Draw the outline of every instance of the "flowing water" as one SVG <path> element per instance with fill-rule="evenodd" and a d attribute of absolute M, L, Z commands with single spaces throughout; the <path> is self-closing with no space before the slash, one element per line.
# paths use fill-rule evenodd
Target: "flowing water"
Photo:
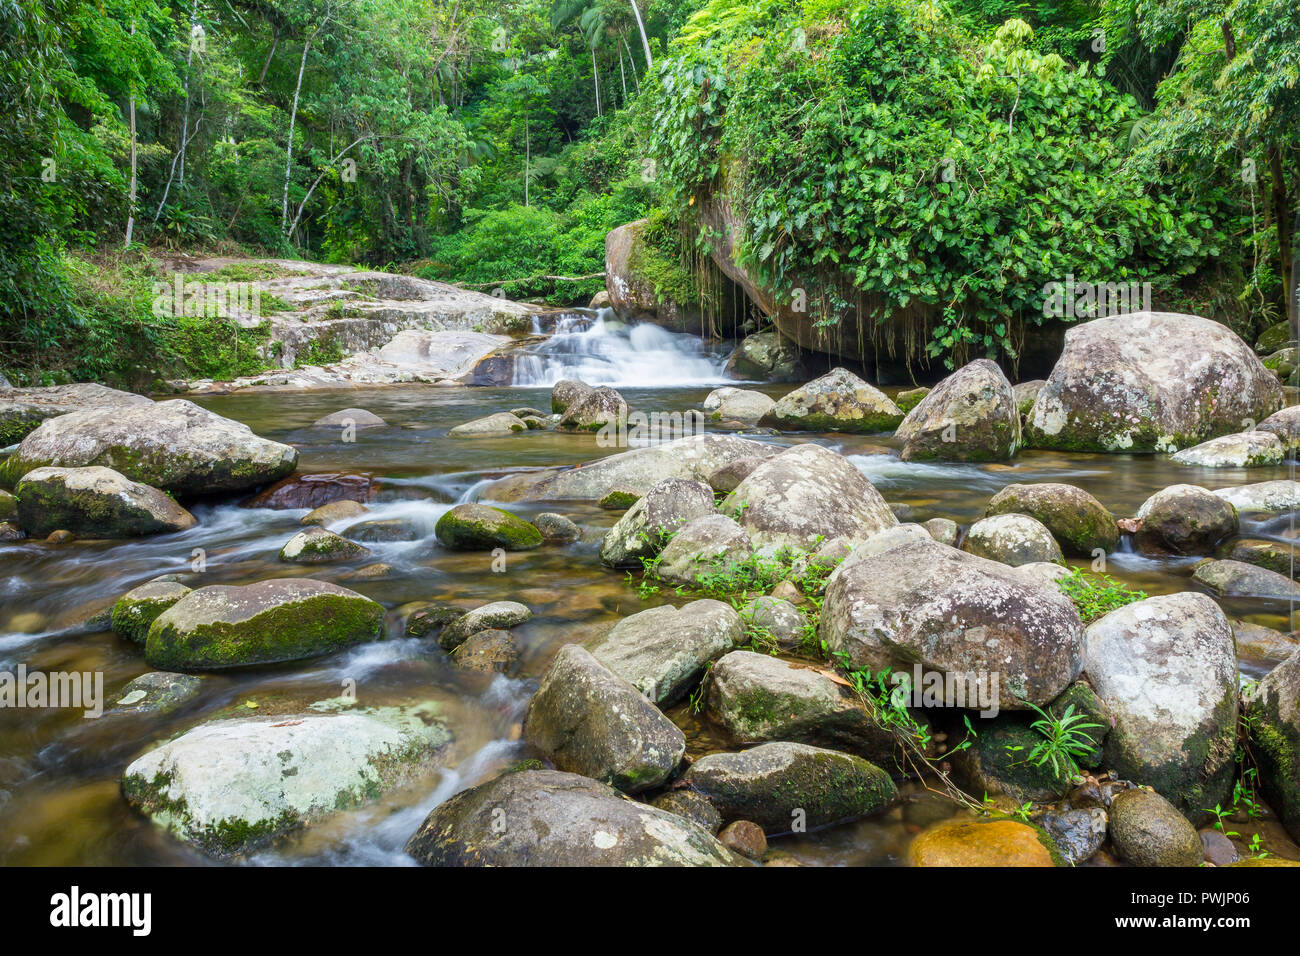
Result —
<path fill-rule="evenodd" d="M 346 578 L 357 565 L 293 566 L 278 561 L 278 549 L 299 529 L 304 510 L 241 509 L 233 499 L 196 505 L 199 526 L 185 533 L 120 542 L 0 544 L 0 670 L 100 671 L 110 704 L 128 681 L 149 670 L 138 647 L 88 622 L 125 591 L 163 573 L 189 574 L 191 584 L 246 583 L 263 578 L 301 575 L 339 581 L 389 608 L 387 639 L 313 662 L 205 677 L 200 697 L 168 716 L 107 714 L 95 721 L 68 710 L 0 710 L 0 864 L 151 864 L 211 862 L 162 834 L 127 808 L 117 787 L 123 769 L 143 748 L 226 708 L 255 706 L 263 714 L 289 702 L 333 698 L 351 680 L 363 705 L 431 699 L 441 704 L 456 741 L 446 767 L 368 807 L 340 815 L 284 848 L 258 855 L 254 863 L 407 864 L 402 845 L 436 803 L 529 754 L 518 728 L 536 681 L 559 646 L 599 634 L 619 618 L 665 600 L 685 601 L 667 593 L 642 601 L 623 573 L 602 568 L 597 559 L 600 537 L 618 516 L 589 502 L 510 505 L 527 518 L 546 510 L 563 512 L 585 528 L 581 542 L 509 555 L 505 570 L 493 570 L 491 554 L 443 551 L 432 537 L 434 522 L 452 503 L 476 498 L 487 480 L 521 470 L 581 463 L 610 453 L 593 436 L 540 431 L 476 440 L 445 439 L 448 427 L 491 412 L 521 406 L 549 408 L 547 383 L 566 376 L 619 385 L 633 410 L 673 412 L 696 408 L 722 374 L 718 358 L 661 330 L 613 329 L 598 319 L 590 329 L 559 334 L 535 353 L 529 387 L 458 389 L 412 385 L 365 391 L 242 394 L 204 397 L 201 404 L 301 450 L 301 471 L 358 471 L 383 479 L 371 518 L 406 517 L 425 535 L 417 541 L 370 545 L 374 560 L 393 565 L 391 576 L 371 581 Z M 890 437 L 799 436 L 767 439 L 785 444 L 814 438 L 848 455 L 890 501 L 909 504 L 915 521 L 943 515 L 965 524 L 979 517 L 989 497 L 1006 483 L 1061 479 L 1087 489 L 1119 516 L 1131 515 L 1146 497 L 1162 487 L 1184 481 L 1215 487 L 1286 477 L 1287 469 L 1201 470 L 1150 457 L 1023 452 L 1013 462 L 987 465 L 903 463 Z M 402 618 L 416 602 L 437 600 L 469 605 L 503 599 L 523 601 L 536 617 L 515 630 L 524 651 L 518 678 L 487 678 L 452 669 L 436 644 L 402 637 Z M 897 812 L 775 842 L 805 862 L 823 864 L 898 863 L 915 828 Z M 1110 556 L 1109 573 L 1152 594 L 1189 589 L 1190 561 L 1121 553 Z M 386 419 L 388 427 L 357 431 L 354 443 L 309 423 L 342 407 L 364 407 Z M 687 730 L 692 756 L 724 746 L 704 721 L 680 706 L 672 714 Z M 1228 612 L 1289 631 L 1287 605 L 1228 605 Z M 207 566 L 200 575 L 190 572 L 198 548 Z M 764 387 L 779 395 L 792 386 Z"/>

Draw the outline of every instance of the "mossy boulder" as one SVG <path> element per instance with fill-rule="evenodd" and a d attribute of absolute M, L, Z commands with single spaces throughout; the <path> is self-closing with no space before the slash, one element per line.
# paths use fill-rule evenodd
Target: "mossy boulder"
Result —
<path fill-rule="evenodd" d="M 600 550 L 600 562 L 613 568 L 639 567 L 642 559 L 657 555 L 673 534 L 695 519 L 715 514 L 715 500 L 711 488 L 702 482 L 669 477 L 657 483 L 625 512 L 603 538 Z"/>
<path fill-rule="evenodd" d="M 1037 762 L 1032 755 L 1034 747 L 1045 742 L 1045 737 L 1031 726 L 1028 719 L 1018 714 L 1004 714 L 990 720 L 979 720 L 977 733 L 970 739 L 970 746 L 954 754 L 952 759 L 955 776 L 969 793 L 1010 797 L 1018 806 L 1028 801 L 1045 802 L 1061 797 L 1069 790 L 1079 769 L 1067 755 L 1054 767 L 1050 761 Z"/>
<path fill-rule="evenodd" d="M 1077 764 L 1082 768 L 1095 769 L 1100 768 L 1103 758 L 1105 742 L 1113 724 L 1113 718 L 1109 710 L 1089 684 L 1081 680 L 1073 683 L 1045 709 L 1053 717 L 1059 720 L 1069 711 L 1072 716 L 1083 718 L 1076 725 L 1093 724 L 1098 726 L 1080 729 L 1076 739 L 1082 746 L 1083 752 L 1075 757 Z"/>
<path fill-rule="evenodd" d="M 281 561 L 303 564 L 313 564 L 352 560 L 369 556 L 370 550 L 320 526 L 311 526 L 293 536 L 282 548 L 278 555 Z"/>
<path fill-rule="evenodd" d="M 386 792 L 435 768 L 452 737 L 432 705 L 410 707 L 365 708 L 336 714 L 309 712 L 300 714 L 215 720 L 201 725 L 137 758 L 126 768 L 121 787 L 129 804 L 176 838 L 221 857 L 247 853 L 338 812 L 375 801 Z"/>
<path fill-rule="evenodd" d="M 991 461 L 1009 459 L 1014 455 L 1020 440 L 1020 416 L 1011 386 L 999 367 L 989 359 L 979 359 L 961 368 L 940 382 L 909 412 L 897 428 L 896 437 L 903 442 L 901 457 L 905 460 L 936 460 Z"/>
<path fill-rule="evenodd" d="M 308 579 L 273 579 L 242 587 L 210 586 L 194 590 L 156 618 L 147 633 L 146 658 L 153 667 L 180 670 L 220 670 L 313 658 L 380 637 L 384 612 L 382 606 L 357 593 L 329 583 Z"/>
<path fill-rule="evenodd" d="M 508 412 L 499 412 L 452 427 L 447 433 L 448 437 L 491 437 L 526 431 L 529 427 L 526 422 Z"/>
<path fill-rule="evenodd" d="M 67 530 L 80 537 L 116 538 L 185 531 L 198 524 L 193 515 L 160 490 L 130 479 L 108 467 L 39 467 L 22 476 L 15 488 L 19 522 L 29 535 L 44 536 L 56 530 Z"/>
<path fill-rule="evenodd" d="M 129 591 L 116 601 L 111 610 L 111 625 L 114 632 L 127 639 L 141 645 L 145 643 L 149 629 L 156 618 L 191 592 L 190 588 L 172 581 L 151 581 Z"/>
<path fill-rule="evenodd" d="M 1278 574 L 1295 578 L 1300 577 L 1300 564 L 1296 562 L 1295 542 L 1260 538 L 1240 537 L 1223 543 L 1216 551 L 1216 556 L 1225 560 L 1238 561 L 1269 570 Z"/>
<path fill-rule="evenodd" d="M 449 624 L 468 613 L 466 608 L 440 602 L 430 602 L 419 606 L 408 615 L 405 625 L 405 636 L 416 638 L 435 637 Z"/>
<path fill-rule="evenodd" d="M 1260 682 L 1247 704 L 1251 750 L 1259 766 L 1263 794 L 1293 839 L 1300 840 L 1300 651 L 1296 651 Z"/>
<path fill-rule="evenodd" d="M 1119 542 L 1119 530 L 1115 518 L 1097 499 L 1083 489 L 1065 483 L 1045 482 L 1030 484 L 1013 484 L 1006 486 L 991 498 L 984 512 L 985 517 L 1001 514 L 1016 513 L 1027 515 L 1042 523 L 1050 532 L 1066 553 L 1090 558 L 1097 549 L 1107 553 L 1114 551 Z"/>
<path fill-rule="evenodd" d="M 778 383 L 799 381 L 803 376 L 804 372 L 798 346 L 775 331 L 755 333 L 745 337 L 728 358 L 725 369 L 726 374 L 735 379 Z"/>
<path fill-rule="evenodd" d="M 1035 518 L 1019 513 L 1003 513 L 980 519 L 969 528 L 961 549 L 972 554 L 1015 567 L 1040 562 L 1063 563 L 1062 551 L 1049 529 Z"/>
<path fill-rule="evenodd" d="M 730 516 L 711 514 L 696 518 L 684 525 L 661 552 L 656 571 L 661 580 L 681 584 L 692 584 L 700 580 L 701 576 L 720 566 L 729 566 L 741 563 L 751 558 L 754 552 L 748 535 Z"/>
<path fill-rule="evenodd" d="M 1232 468 L 1246 468 L 1279 465 L 1285 456 L 1285 449 L 1279 437 L 1270 431 L 1253 430 L 1220 436 L 1174 453 L 1171 460 L 1179 464 L 1193 467 Z"/>
<path fill-rule="evenodd" d="M 435 532 L 438 541 L 449 549 L 470 551 L 502 548 L 509 551 L 527 550 L 540 547 L 543 539 L 537 528 L 523 519 L 505 510 L 475 503 L 457 504 L 437 521 Z"/>
<path fill-rule="evenodd" d="M 875 433 L 893 431 L 904 419 L 903 411 L 881 391 L 845 369 L 837 368 L 823 376 L 785 395 L 760 419 L 760 424 L 783 430 L 859 433 Z"/>
<path fill-rule="evenodd" d="M 730 866 L 743 862 L 705 830 L 682 816 L 628 799 L 612 787 L 580 775 L 545 769 L 523 769 L 509 772 L 453 796 L 432 811 L 406 845 L 406 852 L 427 866 Z"/>
<path fill-rule="evenodd" d="M 1143 550 L 1187 555 L 1210 554 L 1219 542 L 1237 533 L 1239 522 L 1238 512 L 1231 503 L 1199 486 L 1180 484 L 1165 488 L 1148 498 L 1139 509 L 1136 516 L 1139 525 L 1134 542 Z"/>
<path fill-rule="evenodd" d="M 812 829 L 882 811 L 896 802 L 898 793 L 888 773 L 860 757 L 799 743 L 777 742 L 767 743 L 739 753 L 715 753 L 697 759 L 681 778 L 685 785 L 707 796 L 726 821 L 747 819 L 761 826 L 768 835 L 787 833 L 801 827 Z"/>
<path fill-rule="evenodd" d="M 913 867 L 1045 867 L 1064 866 L 1065 862 L 1050 836 L 1041 828 L 1024 822 L 1003 818 L 984 820 L 954 820 L 938 824 L 917 835 L 909 850 L 909 862 Z"/>
<path fill-rule="evenodd" d="M 489 629 L 508 629 L 532 619 L 532 611 L 522 603 L 510 601 L 499 601 L 486 604 L 458 616 L 444 627 L 438 637 L 440 646 L 449 651 L 454 650 L 475 633 Z"/>
<path fill-rule="evenodd" d="M 1282 349 L 1289 347 L 1294 347 L 1298 344 L 1294 340 L 1294 335 L 1288 322 L 1282 321 L 1267 327 L 1260 335 L 1255 345 L 1256 352 L 1261 355 L 1270 355 Z"/>
<path fill-rule="evenodd" d="M 552 413 L 562 414 L 592 391 L 593 387 L 583 382 L 576 380 L 561 380 L 552 387 L 551 398 Z"/>
<path fill-rule="evenodd" d="M 117 714 L 167 714 L 179 708 L 199 695 L 205 677 L 162 671 L 150 671 L 131 681 L 123 688 L 110 713 Z"/>
<path fill-rule="evenodd" d="M 608 427 L 625 428 L 628 420 L 628 405 L 619 392 L 612 388 L 603 386 L 593 389 L 566 410 L 557 425 L 557 430 L 575 432 L 596 432 Z"/>
<path fill-rule="evenodd" d="M 1204 861 L 1204 850 L 1199 834 L 1182 813 L 1159 793 L 1149 789 L 1135 788 L 1116 793 L 1109 807 L 1109 832 L 1112 843 L 1120 856 L 1133 865 L 1145 867 L 1197 867 Z"/>
<path fill-rule="evenodd" d="M 7 521 L 16 519 L 17 515 L 17 502 L 13 495 L 7 491 L 0 490 L 0 521 Z"/>
<path fill-rule="evenodd" d="M 1300 597 L 1300 585 L 1288 576 L 1253 564 L 1235 560 L 1207 559 L 1196 564 L 1192 576 L 1195 581 L 1221 596 L 1268 598 L 1285 600 Z"/>
<path fill-rule="evenodd" d="M 1279 410 L 1258 424 L 1257 431 L 1268 432 L 1277 436 L 1281 443 L 1286 454 L 1292 457 L 1300 450 L 1300 405 L 1292 405 Z"/>

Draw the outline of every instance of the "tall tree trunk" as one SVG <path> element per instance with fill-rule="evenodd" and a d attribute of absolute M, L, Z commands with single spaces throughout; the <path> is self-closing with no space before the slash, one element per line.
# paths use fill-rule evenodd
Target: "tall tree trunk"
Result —
<path fill-rule="evenodd" d="M 298 105 L 302 80 L 305 70 L 305 64 L 312 41 L 315 35 L 315 31 L 305 40 L 292 103 L 290 124 L 286 149 L 286 163 L 283 192 L 282 207 L 282 233 L 287 239 L 288 233 L 288 193 L 291 176 L 293 141 L 293 136 L 296 123 L 296 113 Z"/>
<path fill-rule="evenodd" d="M 623 55 L 622 36 L 620 33 L 616 49 L 619 61 L 621 85 L 623 98 L 622 101 L 626 106 L 627 98 L 627 92 L 626 73 L 624 68 Z"/>
<path fill-rule="evenodd" d="M 624 46 L 627 52 L 627 56 L 631 69 L 636 91 L 639 93 L 640 89 L 639 84 L 639 78 L 635 62 L 634 57 L 629 46 L 624 38 Z"/>
<path fill-rule="evenodd" d="M 1288 320 L 1293 326 L 1300 321 L 1300 316 L 1297 312 L 1295 262 L 1293 256 L 1292 214 L 1287 188 L 1281 148 L 1274 144 L 1267 149 L 1267 156 L 1271 177 L 1271 201 L 1273 207 L 1280 262 L 1280 271 L 1286 303 Z"/>
<path fill-rule="evenodd" d="M 591 50 L 593 65 L 593 79 L 595 90 L 595 95 L 596 111 L 599 118 L 602 114 L 598 74 L 598 70 L 596 56 L 596 48 L 592 45 Z"/>
<path fill-rule="evenodd" d="M 529 206 L 530 155 L 530 141 L 529 120 L 527 110 L 525 116 L 526 150 L 525 175 L 525 207 Z"/>
<path fill-rule="evenodd" d="M 632 8 L 640 34 L 647 63 L 647 69 L 653 69 L 653 63 L 647 36 L 643 22 L 637 5 L 636 0 L 630 0 Z"/>
<path fill-rule="evenodd" d="M 265 61 L 261 71 L 257 82 L 259 86 L 264 84 L 265 78 L 275 52 L 278 46 L 279 31 L 278 27 L 274 27 L 273 42 Z"/>
<path fill-rule="evenodd" d="M 133 239 L 137 191 L 137 147 L 136 106 L 134 92 L 134 83 L 128 101 L 130 137 L 130 176 L 128 216 L 125 233 L 124 249 L 129 249 Z M 133 22 L 130 29 L 130 35 L 135 36 L 135 26 Z"/>

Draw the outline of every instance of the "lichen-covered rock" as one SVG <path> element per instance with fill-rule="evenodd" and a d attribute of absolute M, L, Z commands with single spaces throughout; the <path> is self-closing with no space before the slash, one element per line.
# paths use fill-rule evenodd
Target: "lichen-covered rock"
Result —
<path fill-rule="evenodd" d="M 884 393 L 845 369 L 837 368 L 823 376 L 796 389 L 779 400 L 760 420 L 761 425 L 788 430 L 860 433 L 875 433 L 893 430 L 903 419 L 903 412 Z"/>
<path fill-rule="evenodd" d="M 668 605 L 649 609 L 622 619 L 590 648 L 595 659 L 629 682 L 654 703 L 662 707 L 674 703 L 698 682 L 708 664 L 739 645 L 744 636 L 741 618 L 731 606 L 715 600 L 706 599 L 688 603 L 679 609 Z"/>
<path fill-rule="evenodd" d="M 600 560 L 610 568 L 639 567 L 642 559 L 652 557 L 663 549 L 669 538 L 691 521 L 715 513 L 715 503 L 712 491 L 705 483 L 669 477 L 655 484 L 643 497 L 636 501 L 605 535 L 600 548 Z"/>
<path fill-rule="evenodd" d="M 83 383 L 55 386 L 16 388 L 0 382 L 0 448 L 17 443 L 47 419 L 89 408 L 135 405 L 152 405 L 153 401 L 145 396 L 117 390 L 99 384 Z"/>
<path fill-rule="evenodd" d="M 523 769 L 505 773 L 481 785 L 465 790 L 436 807 L 406 845 L 406 851 L 425 866 L 490 866 L 576 867 L 590 866 L 729 866 L 742 862 L 707 831 L 682 816 L 625 798 L 615 789 L 585 776 L 546 769 Z"/>
<path fill-rule="evenodd" d="M 246 853 L 345 809 L 373 801 L 384 792 L 434 768 L 451 736 L 431 708 L 369 708 L 340 714 L 306 713 L 300 715 L 221 719 L 205 723 L 135 759 L 126 769 L 121 787 L 129 803 L 175 837 L 218 856 Z"/>
<path fill-rule="evenodd" d="M 1037 379 L 1016 384 L 1013 388 L 1013 393 L 1017 408 L 1022 417 L 1028 416 L 1032 411 L 1033 405 L 1039 393 L 1045 384 L 1045 380 Z"/>
<path fill-rule="evenodd" d="M 1036 519 L 1027 515 L 1014 513 L 1003 513 L 981 519 L 973 524 L 968 531 L 962 547 L 966 552 L 1015 567 L 1026 564 L 1042 562 L 1063 563 L 1063 557 L 1060 547 L 1047 527 Z"/>
<path fill-rule="evenodd" d="M 1216 556 L 1228 560 L 1233 560 L 1255 565 L 1286 576 L 1300 577 L 1300 562 L 1296 561 L 1295 545 L 1294 541 L 1281 541 L 1270 539 L 1239 537 L 1224 543 L 1216 551 Z"/>
<path fill-rule="evenodd" d="M 593 387 L 581 381 L 565 379 L 558 382 L 552 387 L 551 398 L 552 413 L 562 414 L 592 391 Z"/>
<path fill-rule="evenodd" d="M 1232 596 L 1266 598 L 1286 600 L 1300 595 L 1300 585 L 1288 577 L 1273 571 L 1240 561 L 1208 559 L 1195 565 L 1192 578 L 1220 596 Z"/>
<path fill-rule="evenodd" d="M 703 408 L 713 419 L 726 421 L 733 420 L 748 424 L 757 422 L 776 404 L 773 399 L 761 392 L 730 387 L 724 387 L 711 391 L 703 403 Z"/>
<path fill-rule="evenodd" d="M 131 681 L 123 688 L 110 713 L 115 714 L 165 714 L 175 710 L 199 695 L 203 681 L 207 678 L 164 671 L 149 671 Z"/>
<path fill-rule="evenodd" d="M 802 825 L 810 829 L 878 812 L 895 803 L 898 791 L 887 773 L 868 761 L 855 756 L 799 743 L 774 741 L 739 753 L 714 753 L 696 760 L 681 778 L 685 785 L 707 796 L 725 820 L 745 819 L 761 825 L 768 835 L 787 833 Z"/>
<path fill-rule="evenodd" d="M 710 833 L 716 835 L 722 826 L 722 817 L 705 795 L 689 790 L 668 790 L 652 800 L 650 805 L 685 818 Z"/>
<path fill-rule="evenodd" d="M 1202 467 L 1227 467 L 1247 468 L 1280 464 L 1284 457 L 1284 447 L 1278 436 L 1269 431 L 1256 430 L 1219 436 L 1178 452 L 1171 457 L 1173 461 L 1183 465 Z"/>
<path fill-rule="evenodd" d="M 955 546 L 959 532 L 959 527 L 956 522 L 946 518 L 934 518 L 921 523 L 935 541 L 948 546 Z"/>
<path fill-rule="evenodd" d="M 371 554 L 368 549 L 320 526 L 311 526 L 296 534 L 284 545 L 279 553 L 280 560 L 287 562 L 305 564 L 327 563 L 357 559 Z"/>
<path fill-rule="evenodd" d="M 538 548 L 542 542 L 542 535 L 532 524 L 505 510 L 476 503 L 463 503 L 453 507 L 440 518 L 435 527 L 436 539 L 445 547 L 455 550 L 491 550 L 498 548 L 514 551 Z"/>
<path fill-rule="evenodd" d="M 357 593 L 329 583 L 308 579 L 275 579 L 241 587 L 211 586 L 194 590 L 156 618 L 147 633 L 146 660 L 157 669 L 216 670 L 305 659 L 326 654 L 380 637 L 383 617 L 382 606 Z"/>
<path fill-rule="evenodd" d="M 708 477 L 707 482 L 714 491 L 725 495 L 731 492 L 747 477 L 767 459 L 761 457 L 753 456 L 735 460 L 713 471 Z"/>
<path fill-rule="evenodd" d="M 696 583 L 701 574 L 744 561 L 752 557 L 753 550 L 748 534 L 730 517 L 718 513 L 696 518 L 681 527 L 661 553 L 655 572 L 660 579 L 670 582 L 684 584 Z"/>
<path fill-rule="evenodd" d="M 709 716 L 738 742 L 795 741 L 850 752 L 882 764 L 896 756 L 897 740 L 876 718 L 868 704 L 822 670 L 806 664 L 788 662 L 766 654 L 736 650 L 719 659 L 710 671 L 706 701 Z"/>
<path fill-rule="evenodd" d="M 502 673 L 512 675 L 520 658 L 520 649 L 511 632 L 497 628 L 488 628 L 474 633 L 451 652 L 450 659 L 452 664 L 461 670 L 485 674 Z"/>
<path fill-rule="evenodd" d="M 1289 657 L 1261 681 L 1247 702 L 1250 738 L 1253 753 L 1259 765 L 1261 783 L 1265 797 L 1293 838 L 1300 841 L 1300 649 Z"/>
<path fill-rule="evenodd" d="M 1012 388 L 999 367 L 989 359 L 979 359 L 965 366 L 940 382 L 909 412 L 897 429 L 895 437 L 903 441 L 902 460 L 944 460 L 985 461 L 1009 459 L 1014 455 L 1020 439 L 1020 418 Z"/>
<path fill-rule="evenodd" d="M 1265 329 L 1261 334 L 1255 345 L 1256 352 L 1261 355 L 1270 355 L 1280 349 L 1297 346 L 1290 325 L 1286 320 L 1274 324 Z"/>
<path fill-rule="evenodd" d="M 612 388 L 602 386 L 593 389 L 587 394 L 579 399 L 564 412 L 557 426 L 560 431 L 598 431 L 607 426 L 625 426 L 628 418 L 628 405 L 619 392 Z"/>
<path fill-rule="evenodd" d="M 930 541 L 917 541 L 881 553 L 844 562 L 829 578 L 818 633 L 831 652 L 846 652 L 850 665 L 876 673 L 887 668 L 909 670 L 917 662 L 927 671 L 982 676 L 984 692 L 993 692 L 1001 709 L 1025 709 L 1027 702 L 1042 706 L 1057 697 L 1081 671 L 1083 627 L 1072 602 L 1057 590 L 1023 580 L 1013 568 Z"/>
<path fill-rule="evenodd" d="M 1282 389 L 1277 379 L 1243 341 L 1224 325 L 1202 317 L 1169 313 L 1142 312 L 1095 319 L 1067 329 L 1063 354 L 1037 397 L 1026 425 L 1026 441 L 1031 447 L 1104 452 L 1173 452 L 1240 429 L 1244 420 L 1259 421 L 1282 407 Z"/>
<path fill-rule="evenodd" d="M 783 649 L 790 650 L 800 646 L 810 639 L 807 622 L 802 613 L 790 602 L 773 595 L 757 597 L 744 607 L 740 613 L 748 629 L 759 631 Z"/>
<path fill-rule="evenodd" d="M 841 456 L 816 444 L 801 444 L 788 449 L 768 459 L 735 487 L 719 507 L 723 512 L 732 515 L 747 532 L 757 552 L 772 552 L 782 548 L 813 549 L 821 540 L 841 536 L 859 540 L 898 524 L 886 501 L 857 468 Z"/>
<path fill-rule="evenodd" d="M 451 651 L 457 648 L 469 637 L 479 631 L 490 629 L 508 629 L 532 619 L 532 611 L 524 604 L 512 601 L 498 601 L 483 605 L 459 616 L 444 627 L 439 635 L 439 644 L 445 650 Z"/>
<path fill-rule="evenodd" d="M 799 381 L 803 376 L 803 367 L 799 354 L 798 346 L 775 331 L 755 333 L 744 338 L 728 359 L 725 369 L 726 374 L 734 378 L 778 383 Z"/>
<path fill-rule="evenodd" d="M 1241 513 L 1276 513 L 1294 510 L 1300 507 L 1300 481 L 1282 479 L 1214 490 L 1213 493 L 1232 504 Z"/>
<path fill-rule="evenodd" d="M 1258 424 L 1257 430 L 1275 434 L 1281 443 L 1285 453 L 1289 456 L 1294 456 L 1300 449 L 1300 405 L 1291 405 L 1276 412 Z"/>
<path fill-rule="evenodd" d="M 115 633 L 138 644 L 144 645 L 150 626 L 157 617 L 191 592 L 191 589 L 178 583 L 166 581 L 150 581 L 127 592 L 113 605 L 111 613 L 111 625 Z"/>
<path fill-rule="evenodd" d="M 1236 645 L 1239 670 L 1249 678 L 1259 680 L 1300 649 L 1300 640 L 1276 630 L 1246 621 L 1231 620 Z"/>
<path fill-rule="evenodd" d="M 1148 789 L 1134 788 L 1116 794 L 1109 807 L 1109 831 L 1112 843 L 1120 856 L 1133 865 L 1147 867 L 1195 867 L 1202 863 L 1204 856 L 1201 840 L 1195 829 L 1182 813 L 1159 793 Z"/>
<path fill-rule="evenodd" d="M 301 519 L 300 523 L 304 525 L 325 525 L 358 517 L 368 512 L 365 505 L 349 499 L 340 499 L 325 504 L 312 510 Z"/>
<path fill-rule="evenodd" d="M 1019 821 L 1002 818 L 989 820 L 956 820 L 939 823 L 918 835 L 909 849 L 909 862 L 913 867 L 1050 867 L 1064 865 L 1064 861 L 1050 836 L 1042 829 Z"/>
<path fill-rule="evenodd" d="M 570 542 L 579 540 L 581 536 L 581 528 L 570 519 L 557 513 L 547 512 L 536 515 L 533 521 L 534 526 L 538 529 L 545 541 L 552 542 Z"/>
<path fill-rule="evenodd" d="M 587 650 L 573 644 L 562 647 L 552 662 L 528 708 L 524 724 L 524 737 L 547 756 L 559 770 L 582 774 L 631 794 L 661 785 L 672 775 L 685 753 L 685 738 L 681 731 L 632 685 L 602 665 Z"/>
<path fill-rule="evenodd" d="M 1202 816 L 1205 809 L 1226 802 L 1232 783 L 1238 711 L 1236 657 L 1231 626 L 1216 602 L 1202 594 L 1186 592 L 1152 597 L 1115 610 L 1089 626 L 1085 638 L 1085 669 L 1096 693 L 1116 722 L 1105 743 L 1105 765 L 1122 777 L 1150 785 L 1188 815 Z"/>
<path fill-rule="evenodd" d="M 85 409 L 47 420 L 24 438 L 19 448 L 0 469 L 9 484 L 36 468 L 51 466 L 66 468 L 101 466 L 112 469 L 132 480 L 177 494 L 192 495 L 241 490 L 281 478 L 293 471 L 299 453 L 293 447 L 257 437 L 246 425 L 219 416 L 184 399 Z"/>
<path fill-rule="evenodd" d="M 61 528 L 81 537 L 117 538 L 183 531 L 196 526 L 196 518 L 166 494 L 105 467 L 41 467 L 24 474 L 15 486 L 19 524 L 31 535 L 43 536 Z"/>
<path fill-rule="evenodd" d="M 1083 489 L 1065 483 L 1046 482 L 1042 483 L 1007 485 L 991 498 L 984 512 L 985 517 L 1001 514 L 1016 513 L 1030 516 L 1044 525 L 1067 554 L 1089 557 L 1098 549 L 1106 553 L 1114 551 L 1119 542 L 1119 530 L 1115 518 L 1097 499 Z"/>
<path fill-rule="evenodd" d="M 1139 509 L 1136 517 L 1140 524 L 1134 540 L 1140 549 L 1191 555 L 1212 553 L 1218 542 L 1237 533 L 1239 522 L 1237 511 L 1229 502 L 1199 486 L 1180 484 L 1163 489 L 1147 499 Z"/>
<path fill-rule="evenodd" d="M 499 412 L 452 427 L 447 433 L 448 437 L 486 437 L 504 435 L 528 430 L 528 426 L 523 420 L 508 412 Z"/>

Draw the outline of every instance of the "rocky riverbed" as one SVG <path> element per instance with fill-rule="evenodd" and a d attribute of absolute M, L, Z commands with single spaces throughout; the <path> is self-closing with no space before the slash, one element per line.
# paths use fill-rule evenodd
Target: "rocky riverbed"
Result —
<path fill-rule="evenodd" d="M 545 387 L 348 381 L 141 397 L 90 386 L 0 391 L 0 419 L 23 433 L 0 467 L 1 675 L 100 675 L 103 715 L 17 700 L 0 709 L 0 862 L 98 864 L 224 861 L 473 865 L 1173 865 L 1300 862 L 1300 649 L 1293 609 L 1300 591 L 1291 552 L 1300 500 L 1294 469 L 1300 407 L 1255 351 L 1223 327 L 1198 317 L 1142 314 L 1076 326 L 1046 381 L 1012 384 L 992 362 L 975 361 L 929 389 L 879 389 L 845 369 L 790 385 L 791 357 L 768 341 L 743 342 L 727 364 L 651 326 L 641 340 L 701 364 L 689 372 L 605 356 L 575 345 L 533 353 L 549 370 Z"/>

